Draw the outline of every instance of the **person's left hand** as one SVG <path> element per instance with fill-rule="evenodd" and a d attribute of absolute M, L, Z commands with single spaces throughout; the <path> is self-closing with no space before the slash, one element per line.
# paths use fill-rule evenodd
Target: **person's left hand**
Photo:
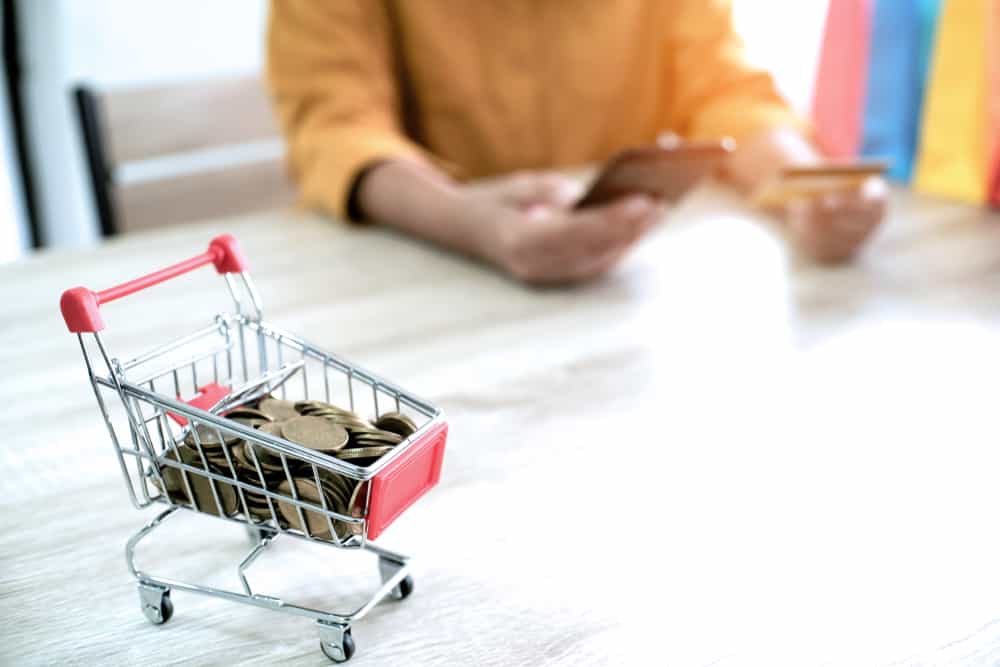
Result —
<path fill-rule="evenodd" d="M 830 263 L 842 262 L 851 258 L 869 237 L 884 218 L 887 210 L 888 186 L 882 177 L 871 177 L 856 189 L 832 192 L 816 196 L 794 200 L 786 206 L 783 214 L 794 243 L 802 250 L 818 261 Z"/>

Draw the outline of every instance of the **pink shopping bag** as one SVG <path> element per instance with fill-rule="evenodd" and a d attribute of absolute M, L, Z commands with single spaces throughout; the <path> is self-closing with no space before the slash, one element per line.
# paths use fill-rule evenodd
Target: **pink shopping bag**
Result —
<path fill-rule="evenodd" d="M 871 29 L 872 11 L 871 0 L 830 0 L 827 15 L 812 106 L 812 117 L 816 130 L 816 140 L 821 150 L 831 157 L 852 158 L 858 155 L 861 148 Z"/>

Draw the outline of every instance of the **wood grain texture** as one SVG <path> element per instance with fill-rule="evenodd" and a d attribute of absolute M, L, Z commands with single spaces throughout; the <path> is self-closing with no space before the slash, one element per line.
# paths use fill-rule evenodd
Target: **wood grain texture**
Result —
<path fill-rule="evenodd" d="M 201 149 L 210 146 L 245 143 L 277 138 L 279 134 L 263 84 L 258 77 L 239 77 L 217 80 L 152 87 L 106 91 L 99 96 L 106 118 L 106 131 L 109 137 L 111 159 L 114 164 Z"/>
<path fill-rule="evenodd" d="M 131 509 L 74 342 L 57 314 L 58 295 L 71 284 L 102 288 L 199 251 L 213 234 L 228 230 L 242 240 L 271 321 L 370 367 L 444 407 L 453 429 L 441 484 L 392 526 L 378 542 L 415 556 L 416 592 L 405 603 L 384 603 L 354 629 L 359 651 L 351 665 L 994 665 L 1000 661 L 1000 542 L 997 534 L 996 380 L 1000 373 L 1000 219 L 970 208 L 899 195 L 889 224 L 851 267 L 822 269 L 790 255 L 779 238 L 722 192 L 705 188 L 686 201 L 612 276 L 574 289 L 527 289 L 476 264 L 382 230 L 345 227 L 308 214 L 281 211 L 135 234 L 83 252 L 54 251 L 0 269 L 1 432 L 0 459 L 0 664 L 323 665 L 314 628 L 303 619 L 175 592 L 175 618 L 162 628 L 147 624 L 123 561 L 124 541 L 152 514 Z M 208 269 L 105 307 L 106 343 L 123 358 L 206 323 L 227 301 L 220 279 Z M 280 541 L 249 573 L 260 591 L 332 608 L 351 607 L 375 580 L 374 564 L 364 555 Z M 239 528 L 186 512 L 139 552 L 142 566 L 155 573 L 237 586 L 234 566 L 249 548 Z"/>

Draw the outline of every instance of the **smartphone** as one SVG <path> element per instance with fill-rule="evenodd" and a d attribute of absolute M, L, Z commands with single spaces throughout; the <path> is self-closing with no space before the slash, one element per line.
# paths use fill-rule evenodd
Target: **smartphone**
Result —
<path fill-rule="evenodd" d="M 723 160 L 735 149 L 735 143 L 731 138 L 717 141 L 678 141 L 662 142 L 649 146 L 627 149 L 613 156 L 605 165 L 586 193 L 575 205 L 576 209 L 600 205 L 631 194 L 645 194 L 656 199 L 670 203 L 677 201 L 703 179 L 715 171 Z"/>

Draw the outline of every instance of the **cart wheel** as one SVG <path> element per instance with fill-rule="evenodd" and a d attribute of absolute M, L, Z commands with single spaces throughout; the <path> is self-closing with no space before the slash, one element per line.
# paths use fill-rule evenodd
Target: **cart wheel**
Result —
<path fill-rule="evenodd" d="M 350 629 L 349 628 L 343 632 L 341 646 L 337 646 L 321 640 L 321 650 L 329 659 L 335 663 L 343 663 L 348 661 L 355 654 L 356 648 Z"/>
<path fill-rule="evenodd" d="M 160 608 L 161 624 L 168 622 L 172 617 L 174 608 L 168 591 L 163 597 L 161 601 Z"/>
<path fill-rule="evenodd" d="M 393 598 L 400 601 L 406 599 L 414 591 L 414 581 L 411 575 L 408 575 L 393 589 L 392 594 Z"/>
<path fill-rule="evenodd" d="M 173 607 L 169 589 L 159 595 L 159 599 L 156 603 L 152 604 L 145 600 L 143 604 L 143 613 L 151 623 L 158 625 L 166 623 L 172 618 L 173 612 Z"/>

